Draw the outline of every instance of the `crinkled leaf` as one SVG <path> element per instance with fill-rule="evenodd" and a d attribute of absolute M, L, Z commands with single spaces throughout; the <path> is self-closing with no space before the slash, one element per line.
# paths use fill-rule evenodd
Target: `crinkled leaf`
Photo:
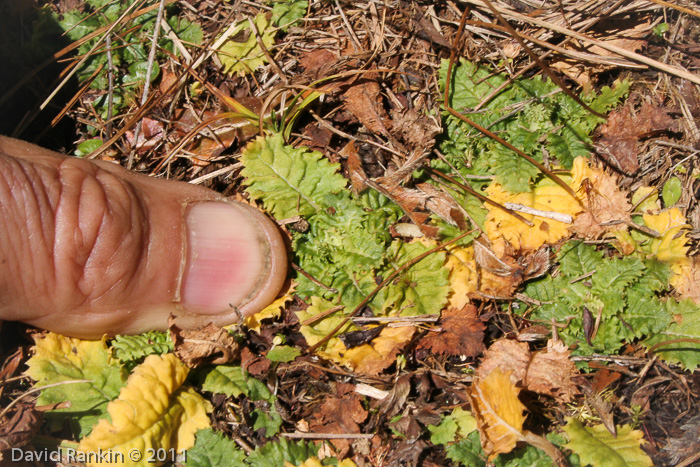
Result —
<path fill-rule="evenodd" d="M 184 466 L 191 467 L 219 467 L 225 465 L 237 466 L 244 465 L 244 461 L 246 457 L 246 453 L 238 447 L 235 441 L 209 428 L 200 430 L 196 434 L 196 441 L 194 446 L 187 451 L 187 459 Z"/>
<path fill-rule="evenodd" d="M 531 227 L 505 211 L 492 205 L 487 205 L 488 213 L 484 228 L 493 245 L 493 249 L 499 256 L 503 256 L 507 242 L 516 250 L 535 250 L 546 243 L 553 243 L 570 236 L 569 228 L 570 224 L 560 221 L 527 214 L 522 215 L 535 224 Z M 498 183 L 493 183 L 488 187 L 486 192 L 490 199 L 500 204 L 513 203 L 530 207 L 538 210 L 574 216 L 581 211 L 581 206 L 561 187 L 548 179 L 543 179 L 533 190 L 525 193 L 515 194 L 505 190 Z"/>
<path fill-rule="evenodd" d="M 237 74 L 241 76 L 252 72 L 267 62 L 267 58 L 258 42 L 258 38 L 268 50 L 273 45 L 276 32 L 266 17 L 266 13 L 259 13 L 253 21 L 256 31 L 252 31 L 250 22 L 246 18 L 238 23 L 229 37 L 220 47 L 217 54 L 221 62 L 224 66 L 225 72 L 231 75 Z M 241 36 L 245 38 L 241 42 L 233 39 Z"/>
<path fill-rule="evenodd" d="M 538 175 L 539 169 L 524 158 L 513 152 L 501 147 L 496 147 L 488 155 L 490 164 L 495 175 L 495 181 L 501 185 L 504 190 L 513 193 L 521 193 L 530 191 L 531 186 L 530 183 Z"/>
<path fill-rule="evenodd" d="M 237 365 L 226 364 L 224 365 L 218 365 L 212 368 L 207 369 L 199 375 L 199 378 L 202 390 L 229 396 L 237 397 L 242 394 L 247 396 L 249 392 L 248 379 L 243 369 Z"/>
<path fill-rule="evenodd" d="M 677 339 L 689 339 L 700 340 L 700 306 L 689 300 L 677 302 L 670 297 L 666 302 L 666 313 L 673 319 L 667 329 L 659 331 L 644 342 L 645 346 L 650 347 L 660 343 Z M 692 372 L 700 365 L 700 344 L 691 342 L 682 342 L 664 345 L 655 352 L 664 360 L 674 363 L 679 363 L 686 369 Z"/>
<path fill-rule="evenodd" d="M 107 417 L 107 404 L 118 396 L 120 389 L 125 385 L 125 378 L 118 363 L 112 359 L 104 341 L 86 341 L 67 337 L 53 333 L 49 333 L 36 341 L 35 354 L 27 362 L 28 369 L 26 374 L 35 380 L 37 387 L 73 380 L 87 380 L 91 382 L 62 384 L 42 390 L 36 402 L 38 406 L 70 401 L 71 407 L 47 412 L 44 417 L 50 422 L 53 429 L 59 429 L 65 420 L 69 420 L 72 428 L 80 438 L 87 435 L 98 420 Z"/>
<path fill-rule="evenodd" d="M 272 15 L 272 22 L 284 31 L 293 23 L 304 17 L 308 8 L 308 0 L 273 0 Z"/>
<path fill-rule="evenodd" d="M 494 461 L 494 467 L 558 467 L 548 455 L 543 451 L 531 445 L 515 450 L 510 453 L 499 455 Z M 550 442 L 558 447 L 564 445 L 566 441 L 563 436 L 556 433 L 549 433 L 546 437 Z M 568 467 L 581 467 L 578 456 L 574 453 L 566 457 Z"/>
<path fill-rule="evenodd" d="M 162 354 L 171 352 L 173 349 L 173 344 L 169 333 L 154 331 L 150 331 L 139 335 L 127 336 L 118 335 L 111 343 L 111 346 L 114 357 L 122 363 L 133 366 L 140 360 L 151 354 Z"/>
<path fill-rule="evenodd" d="M 448 270 L 443 267 L 445 260 L 445 252 L 437 252 L 425 258 L 400 275 L 387 286 L 386 299 L 384 303 L 384 310 L 391 309 L 405 316 L 439 313 L 447 301 L 447 296 L 449 291 Z M 398 241 L 393 242 L 388 252 L 391 269 L 395 269 L 430 249 L 418 241 L 408 244 Z"/>
<path fill-rule="evenodd" d="M 252 467 L 285 467 L 285 462 L 289 462 L 296 466 L 301 464 L 311 457 L 316 456 L 318 452 L 318 447 L 312 443 L 308 443 L 304 441 L 300 441 L 294 442 L 283 438 L 276 442 L 270 442 L 262 446 L 257 448 L 250 454 L 246 460 L 246 464 Z"/>
<path fill-rule="evenodd" d="M 259 137 L 248 145 L 240 156 L 244 167 L 241 173 L 246 179 L 247 191 L 254 199 L 262 199 L 266 209 L 279 219 L 283 219 L 300 215 L 307 216 L 317 213 L 325 208 L 324 196 L 340 192 L 346 185 L 346 180 L 338 173 L 339 165 L 330 163 L 318 152 L 310 151 L 306 148 L 295 148 L 285 144 L 281 133 L 266 137 Z"/>
<path fill-rule="evenodd" d="M 438 426 L 428 425 L 428 429 L 431 434 L 431 442 L 434 444 L 445 444 L 453 442 L 458 435 L 461 438 L 467 438 L 469 434 L 477 429 L 477 422 L 473 415 L 468 411 L 463 410 L 461 407 L 456 407 L 450 415 L 444 417 Z"/>
<path fill-rule="evenodd" d="M 478 431 L 474 431 L 467 436 L 467 437 L 447 446 L 446 451 L 447 457 L 451 460 L 467 467 L 486 467 L 486 461 L 485 456 L 481 447 L 480 436 Z"/>
<path fill-rule="evenodd" d="M 80 441 L 79 451 L 92 452 L 112 450 L 123 454 L 125 459 L 129 459 L 128 454 L 133 448 L 144 454 L 141 461 L 129 465 L 150 465 L 145 454 L 150 450 L 173 450 L 181 452 L 194 446 L 196 431 L 211 426 L 207 412 L 212 410 L 210 404 L 191 388 L 182 386 L 188 373 L 187 367 L 173 354 L 151 355 L 130 375 L 126 385 L 120 392 L 119 397 L 108 405 L 111 422 L 101 419 L 89 435 Z"/>
<path fill-rule="evenodd" d="M 634 429 L 629 425 L 617 426 L 617 437 L 613 436 L 603 424 L 588 427 L 584 426 L 577 420 L 573 418 L 568 418 L 564 430 L 570 440 L 565 447 L 578 454 L 582 465 L 589 464 L 593 467 L 651 467 L 653 463 L 646 453 L 640 447 L 643 442 L 643 432 Z"/>

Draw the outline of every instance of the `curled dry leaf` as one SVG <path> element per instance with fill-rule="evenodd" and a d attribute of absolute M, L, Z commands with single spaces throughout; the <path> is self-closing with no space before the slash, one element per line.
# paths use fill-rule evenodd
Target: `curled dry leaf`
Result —
<path fill-rule="evenodd" d="M 486 245 L 486 240 L 483 238 L 466 247 L 458 247 L 449 249 L 449 255 L 445 266 L 451 271 L 449 277 L 452 293 L 449 299 L 449 308 L 461 309 L 468 303 L 470 298 L 478 299 L 487 297 L 510 298 L 517 289 L 524 281 L 538 277 L 546 273 L 550 266 L 549 250 L 546 246 L 534 251 L 516 252 L 507 244 L 503 256 L 498 255 Z"/>
<path fill-rule="evenodd" d="M 41 426 L 42 422 L 42 413 L 36 410 L 34 404 L 21 402 L 15 405 L 14 409 L 4 416 L 0 421 L 0 452 L 12 448 L 19 448 L 31 442 L 37 432 Z"/>
<path fill-rule="evenodd" d="M 602 125 L 600 131 L 602 135 L 598 142 L 599 153 L 608 163 L 625 174 L 632 176 L 639 170 L 638 151 L 638 143 L 640 139 L 649 137 L 661 133 L 678 131 L 678 125 L 664 109 L 645 102 L 635 115 L 630 104 L 611 112 L 606 123 Z"/>
<path fill-rule="evenodd" d="M 357 118 L 361 124 L 365 126 L 368 130 L 379 135 L 389 136 L 391 123 L 385 111 L 381 101 L 379 84 L 377 82 L 364 79 L 359 81 L 346 90 L 343 96 L 345 103 L 345 108 Z"/>
<path fill-rule="evenodd" d="M 336 387 L 337 395 L 329 396 L 314 412 L 309 424 L 311 432 L 317 432 L 341 434 L 348 433 L 354 434 L 362 432 L 359 424 L 367 419 L 368 413 L 362 405 L 362 397 L 358 394 L 353 392 L 354 385 L 338 383 Z M 345 439 L 336 439 L 331 441 L 341 458 L 345 456 L 350 448 L 351 440 Z"/>
<path fill-rule="evenodd" d="M 213 364 L 222 364 L 230 362 L 239 357 L 239 347 L 233 336 L 229 334 L 227 330 L 210 323 L 202 329 L 191 331 L 183 330 L 175 326 L 171 318 L 170 327 L 169 327 L 171 338 L 174 343 L 174 353 L 186 364 L 193 369 L 207 362 Z"/>
<path fill-rule="evenodd" d="M 477 370 L 477 376 L 482 379 L 497 368 L 509 373 L 512 384 L 518 384 L 533 392 L 553 397 L 563 402 L 570 402 L 579 392 L 578 387 L 572 379 L 579 374 L 575 365 L 570 359 L 570 351 L 562 342 L 549 340 L 546 349 L 532 353 L 527 343 L 504 339 L 498 339 L 486 352 L 481 364 Z"/>
<path fill-rule="evenodd" d="M 551 396 L 563 402 L 570 402 L 580 392 L 572 377 L 578 374 L 575 364 L 570 359 L 571 353 L 567 347 L 560 341 L 549 340 L 545 351 L 535 352 L 529 365 L 523 385 L 530 391 Z"/>
<path fill-rule="evenodd" d="M 482 320 L 478 318 L 478 312 L 476 307 L 472 305 L 467 305 L 460 310 L 454 309 L 448 309 L 443 311 L 440 323 L 441 332 L 430 332 L 418 343 L 417 350 L 425 349 L 435 354 L 458 356 L 469 358 L 477 357 L 485 350 L 484 339 L 484 333 L 486 326 Z"/>
<path fill-rule="evenodd" d="M 614 231 L 627 229 L 625 222 L 629 222 L 632 207 L 628 200 L 628 195 L 619 189 L 617 177 L 606 173 L 600 168 L 591 167 L 585 158 L 577 158 L 574 162 L 572 187 L 587 209 L 578 215 L 570 229 L 574 233 L 586 238 L 596 238 Z"/>
<path fill-rule="evenodd" d="M 519 391 L 512 382 L 510 375 L 497 368 L 489 373 L 487 377 L 477 379 L 467 392 L 480 435 L 483 449 L 489 460 L 493 460 L 498 454 L 511 452 L 519 441 L 525 441 L 523 430 L 526 407 L 518 400 Z"/>

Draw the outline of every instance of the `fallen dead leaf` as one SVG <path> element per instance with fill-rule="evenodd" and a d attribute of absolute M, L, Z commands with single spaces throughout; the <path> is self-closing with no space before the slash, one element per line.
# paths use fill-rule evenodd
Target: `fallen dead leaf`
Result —
<path fill-rule="evenodd" d="M 34 404 L 28 403 L 20 402 L 7 414 L 0 420 L 0 452 L 12 448 L 19 448 L 31 442 L 42 424 L 42 413 L 36 410 Z"/>
<path fill-rule="evenodd" d="M 143 154 L 154 148 L 157 145 L 163 140 L 164 132 L 163 124 L 160 121 L 144 117 L 141 121 L 141 130 L 136 139 L 134 137 L 136 132 L 128 130 L 125 135 L 127 140 L 132 147 L 135 147 L 138 154 Z"/>
<path fill-rule="evenodd" d="M 529 364 L 524 382 L 524 386 L 530 391 L 551 396 L 563 402 L 571 402 L 579 391 L 572 378 L 579 375 L 575 365 L 570 359 L 571 353 L 562 341 L 554 341 L 549 339 L 546 350 L 535 352 Z"/>
<path fill-rule="evenodd" d="M 477 370 L 476 375 L 481 379 L 485 378 L 493 371 L 498 369 L 509 374 L 510 380 L 513 384 L 517 384 L 521 382 L 525 379 L 531 356 L 528 344 L 524 342 L 519 342 L 507 339 L 499 339 L 491 345 L 485 353 L 481 363 Z"/>
<path fill-rule="evenodd" d="M 363 397 L 354 392 L 354 385 L 350 384 L 336 383 L 336 395 L 330 396 L 315 410 L 314 414 L 309 420 L 310 432 L 317 432 L 343 434 L 348 433 L 352 434 L 361 433 L 360 424 L 367 419 L 368 413 L 362 405 Z M 331 441 L 341 458 L 347 454 L 353 441 L 346 439 L 335 439 Z"/>
<path fill-rule="evenodd" d="M 632 206 L 628 200 L 628 194 L 620 190 L 617 177 L 604 172 L 602 168 L 593 168 L 585 158 L 577 158 L 574 162 L 572 187 L 587 209 L 579 214 L 570 228 L 571 232 L 585 238 L 597 238 L 614 231 L 627 229 L 625 222 L 631 221 L 630 213 Z M 611 223 L 611 221 L 624 221 L 621 223 Z"/>
<path fill-rule="evenodd" d="M 430 332 L 418 342 L 417 350 L 425 349 L 435 354 L 443 355 L 460 356 L 468 358 L 473 358 L 479 355 L 485 350 L 484 339 L 484 333 L 486 326 L 482 320 L 478 318 L 478 309 L 472 305 L 467 305 L 460 310 L 454 309 L 448 309 L 443 311 L 440 323 L 441 332 Z"/>
<path fill-rule="evenodd" d="M 678 124 L 671 117 L 665 109 L 645 102 L 635 114 L 631 105 L 627 105 L 611 112 L 606 123 L 602 125 L 600 129 L 601 137 L 598 141 L 598 153 L 611 165 L 625 174 L 631 176 L 639 170 L 638 151 L 638 143 L 640 139 L 664 133 L 678 131 Z"/>
<path fill-rule="evenodd" d="M 472 412 L 477 421 L 477 427 L 481 437 L 482 447 L 490 462 L 499 454 L 511 452 L 519 441 L 526 441 L 523 432 L 522 434 L 526 408 L 518 398 L 519 392 L 508 373 L 496 368 L 484 378 L 479 378 L 475 381 L 467 392 L 471 404 Z"/>
<path fill-rule="evenodd" d="M 356 194 L 361 193 L 367 186 L 367 176 L 362 166 L 362 162 L 353 141 L 349 141 L 339 152 L 340 155 L 346 158 L 347 162 L 347 168 L 352 190 Z"/>
<path fill-rule="evenodd" d="M 222 364 L 230 362 L 239 357 L 240 349 L 233 336 L 229 334 L 227 330 L 210 323 L 202 329 L 190 331 L 181 329 L 176 326 L 171 316 L 169 327 L 171 338 L 174 343 L 174 354 L 192 369 L 206 362 L 213 364 Z"/>
<path fill-rule="evenodd" d="M 532 353 L 527 343 L 504 339 L 499 339 L 488 349 L 476 373 L 479 378 L 483 378 L 496 369 L 509 372 L 512 384 L 518 384 L 533 392 L 553 397 L 563 402 L 570 402 L 579 392 L 572 378 L 578 376 L 578 371 L 574 363 L 570 359 L 570 351 L 562 342 L 549 339 L 546 349 Z"/>
<path fill-rule="evenodd" d="M 390 122 L 382 104 L 380 94 L 380 87 L 377 82 L 368 80 L 361 80 L 347 89 L 343 94 L 345 108 L 357 118 L 361 124 L 365 126 L 368 130 L 379 135 L 390 136 Z"/>
<path fill-rule="evenodd" d="M 374 375 L 378 374 L 393 364 L 398 354 L 412 337 L 416 329 L 410 325 L 405 327 L 385 328 L 370 344 L 366 344 L 347 350 L 340 350 L 338 353 L 341 358 L 343 363 L 349 364 L 357 373 L 362 374 Z M 344 348 L 344 345 L 338 339 L 338 343 Z"/>

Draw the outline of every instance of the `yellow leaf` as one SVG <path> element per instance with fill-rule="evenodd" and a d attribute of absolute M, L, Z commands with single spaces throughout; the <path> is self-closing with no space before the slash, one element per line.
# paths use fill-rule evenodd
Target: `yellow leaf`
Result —
<path fill-rule="evenodd" d="M 474 255 L 474 249 L 472 245 L 467 247 L 457 247 L 449 249 L 447 259 L 445 265 L 449 271 L 450 288 L 452 292 L 448 299 L 447 307 L 457 309 L 463 309 L 469 302 L 469 294 L 477 291 L 478 281 L 478 275 Z"/>
<path fill-rule="evenodd" d="M 514 449 L 518 441 L 526 441 L 523 429 L 525 407 L 518 398 L 519 391 L 511 381 L 509 373 L 505 373 L 496 367 L 486 378 L 474 382 L 467 393 L 471 403 L 473 414 L 476 418 L 484 452 L 488 455 L 489 461 L 501 453 L 508 453 Z"/>
<path fill-rule="evenodd" d="M 405 327 L 386 328 L 382 330 L 379 336 L 372 340 L 371 343 L 348 349 L 341 343 L 343 349 L 333 349 L 338 352 L 335 358 L 338 362 L 346 365 L 353 369 L 356 373 L 375 375 L 387 368 L 395 361 L 396 357 L 405 344 L 412 339 L 415 329 L 413 326 L 403 326 Z"/>
<path fill-rule="evenodd" d="M 151 355 L 133 371 L 117 399 L 109 403 L 108 411 L 112 421 L 101 419 L 88 437 L 82 439 L 78 449 L 86 453 L 113 452 L 109 463 L 92 462 L 88 465 L 123 465 L 138 466 L 161 465 L 148 462 L 147 450 L 159 450 L 181 452 L 194 446 L 196 430 L 210 427 L 207 411 L 211 411 L 211 405 L 191 388 L 182 387 L 189 369 L 173 354 Z M 129 453 L 139 452 L 142 458 L 135 463 Z M 100 459 L 95 455 L 92 459 Z"/>
<path fill-rule="evenodd" d="M 647 213 L 643 214 L 644 225 L 658 232 L 662 236 L 659 238 L 651 238 L 648 243 L 643 248 L 644 251 L 653 255 L 660 261 L 667 262 L 676 273 L 680 273 L 680 267 L 688 261 L 687 253 L 688 249 L 686 244 L 688 240 L 687 236 L 686 229 L 690 228 L 685 217 L 678 208 L 672 208 L 655 214 Z"/>
<path fill-rule="evenodd" d="M 230 75 L 237 74 L 240 76 L 250 73 L 267 62 L 267 58 L 260 46 L 258 42 L 258 36 L 264 46 L 269 49 L 273 45 L 276 29 L 271 26 L 264 13 L 260 13 L 255 17 L 254 22 L 257 33 L 250 30 L 250 22 L 246 19 L 238 23 L 234 28 L 228 39 L 219 47 L 217 55 L 225 68 L 225 72 Z M 233 39 L 240 35 L 244 36 L 245 40 L 242 43 Z"/>
<path fill-rule="evenodd" d="M 266 319 L 275 319 L 279 317 L 286 304 L 293 299 L 294 290 L 292 286 L 290 291 L 259 312 L 245 318 L 245 326 L 249 329 L 259 334 L 260 332 L 262 321 Z"/>
<path fill-rule="evenodd" d="M 569 224 L 557 220 L 521 213 L 523 217 L 534 223 L 533 228 L 503 210 L 487 203 L 488 212 L 484 226 L 484 230 L 491 242 L 493 251 L 499 256 L 503 256 L 507 250 L 506 243 L 510 244 L 514 250 L 535 250 L 546 243 L 553 243 L 569 236 Z M 559 213 L 574 216 L 581 211 L 581 206 L 561 187 L 548 179 L 543 179 L 531 192 L 515 194 L 507 192 L 498 183 L 492 183 L 486 190 L 488 197 L 499 204 L 512 203 L 522 205 L 542 211 Z"/>
<path fill-rule="evenodd" d="M 637 212 L 656 211 L 660 208 L 659 198 L 657 189 L 655 187 L 643 186 L 637 189 L 633 194 L 632 199 L 632 204 L 635 205 L 639 204 L 636 209 Z"/>

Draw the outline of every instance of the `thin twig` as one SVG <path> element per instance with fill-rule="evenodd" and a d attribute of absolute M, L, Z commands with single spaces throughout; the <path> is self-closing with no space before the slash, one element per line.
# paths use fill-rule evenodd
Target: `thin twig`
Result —
<path fill-rule="evenodd" d="M 160 0 L 160 4 L 158 10 L 155 24 L 148 58 L 146 76 L 140 103 L 142 107 L 147 102 L 150 89 L 151 76 L 155 59 L 156 52 L 158 44 L 158 39 L 160 34 L 161 22 L 165 5 L 165 0 Z M 132 145 L 127 164 L 127 169 L 131 169 L 133 165 L 136 149 L 142 126 L 142 120 L 139 120 L 134 131 L 134 136 L 132 141 Z"/>

